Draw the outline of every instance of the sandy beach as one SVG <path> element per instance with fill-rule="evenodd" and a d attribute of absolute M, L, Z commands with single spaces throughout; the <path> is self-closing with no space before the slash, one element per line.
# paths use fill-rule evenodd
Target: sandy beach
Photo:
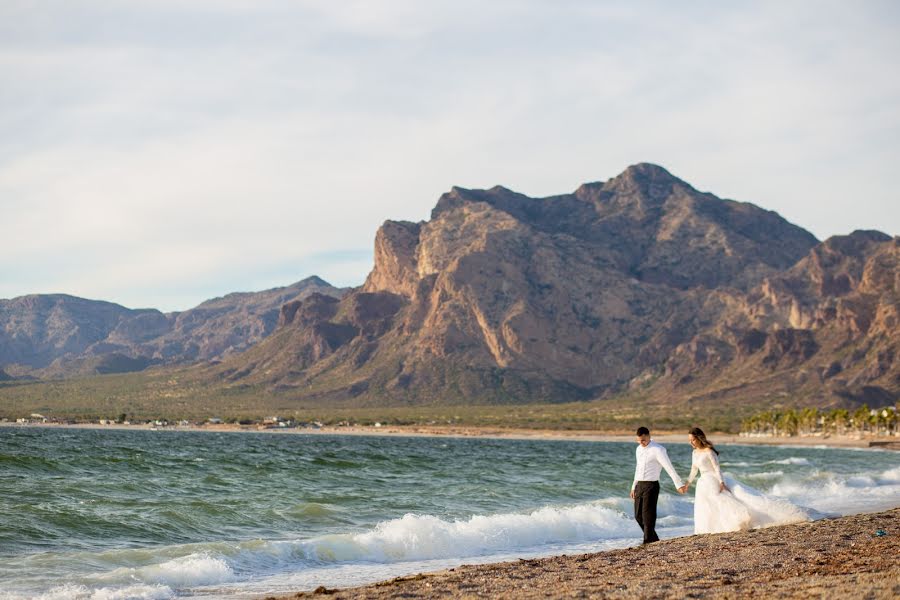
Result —
<path fill-rule="evenodd" d="M 508 439 L 534 439 L 603 442 L 634 442 L 634 433 L 624 431 L 607 431 L 509 428 L 450 425 L 387 425 L 379 427 L 358 425 L 344 426 L 325 426 L 317 428 L 281 428 L 226 424 L 155 427 L 148 425 L 99 424 L 93 423 L 76 424 L 42 423 L 19 424 L 10 422 L 1 424 L 7 427 L 37 427 L 177 431 L 236 432 L 261 432 L 284 435 L 343 435 L 480 438 Z M 723 432 L 711 432 L 708 437 L 717 445 L 763 445 L 850 448 L 865 448 L 876 447 L 893 450 L 900 450 L 900 437 L 892 436 L 780 436 L 745 436 Z M 687 443 L 687 432 L 656 430 L 652 432 L 653 439 L 661 443 Z"/>
<path fill-rule="evenodd" d="M 421 436 L 479 437 L 502 439 L 534 439 L 609 442 L 633 442 L 635 438 L 633 432 L 609 431 L 501 428 L 458 426 L 394 426 L 372 427 L 352 426 L 348 427 L 327 427 L 312 431 L 323 434 Z M 891 449 L 900 449 L 900 437 L 817 436 L 771 437 L 742 436 L 732 433 L 714 432 L 708 435 L 715 444 L 758 445 L 776 445 L 868 448 L 875 446 L 882 446 Z M 687 432 L 663 431 L 652 432 L 653 439 L 661 443 L 687 443 Z"/>
<path fill-rule="evenodd" d="M 892 599 L 900 597 L 900 507 L 887 511 L 742 532 L 682 537 L 646 546 L 575 556 L 563 556 L 484 565 L 468 565 L 440 572 L 403 577 L 367 586 L 338 590 L 323 588 L 280 598 L 386 599 L 391 598 L 718 598 L 841 598 Z"/>

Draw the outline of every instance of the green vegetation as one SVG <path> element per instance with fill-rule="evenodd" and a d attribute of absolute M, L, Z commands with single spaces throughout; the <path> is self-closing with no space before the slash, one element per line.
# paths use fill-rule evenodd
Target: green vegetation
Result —
<path fill-rule="evenodd" d="M 822 411 L 816 408 L 777 410 L 764 411 L 750 416 L 743 421 L 741 427 L 741 433 L 783 436 L 810 435 L 818 434 L 829 435 L 875 434 L 894 435 L 900 426 L 900 401 L 898 405 L 871 409 L 865 404 L 852 411 L 841 408 Z"/>
<path fill-rule="evenodd" d="M 325 404 L 300 395 L 295 391 L 276 393 L 260 385 L 210 385 L 205 373 L 195 368 L 178 370 L 150 370 L 138 373 L 108 375 L 48 382 L 0 382 L 0 418 L 13 420 L 37 413 L 56 419 L 72 419 L 80 421 L 123 420 L 122 414 L 134 421 L 157 420 L 202 422 L 214 416 L 227 421 L 259 421 L 269 416 L 278 416 L 302 422 L 318 421 L 329 426 L 341 423 L 399 425 L 443 425 L 569 430 L 627 431 L 645 423 L 656 430 L 685 430 L 695 424 L 711 431 L 737 431 L 741 423 L 755 409 L 677 404 L 652 404 L 639 395 L 624 395 L 609 399 L 579 402 L 512 404 L 508 398 L 503 404 L 460 405 L 447 402 L 413 405 L 405 397 L 386 407 Z"/>

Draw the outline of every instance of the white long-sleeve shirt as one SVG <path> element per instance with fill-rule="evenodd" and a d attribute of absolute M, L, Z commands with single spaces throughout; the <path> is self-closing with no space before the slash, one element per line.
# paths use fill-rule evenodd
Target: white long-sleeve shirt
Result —
<path fill-rule="evenodd" d="M 660 476 L 661 470 L 665 469 L 674 482 L 676 487 L 680 488 L 683 484 L 682 480 L 675 470 L 668 456 L 666 449 L 661 445 L 651 440 L 647 446 L 638 445 L 636 449 L 636 465 L 634 481 L 631 489 L 634 490 L 638 481 L 658 481 Z"/>

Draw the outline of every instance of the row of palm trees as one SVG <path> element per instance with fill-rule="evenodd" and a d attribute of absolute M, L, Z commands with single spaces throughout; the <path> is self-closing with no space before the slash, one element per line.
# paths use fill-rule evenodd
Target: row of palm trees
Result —
<path fill-rule="evenodd" d="M 871 409 L 865 404 L 853 410 L 841 408 L 822 410 L 815 408 L 769 410 L 750 416 L 742 421 L 741 433 L 745 435 L 793 436 L 824 435 L 900 435 L 900 401 L 897 406 L 893 406 Z"/>

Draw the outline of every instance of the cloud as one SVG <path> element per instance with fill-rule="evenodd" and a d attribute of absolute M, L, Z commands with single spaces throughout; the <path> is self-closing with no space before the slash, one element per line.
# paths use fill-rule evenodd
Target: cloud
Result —
<path fill-rule="evenodd" d="M 51 290 L 178 310 L 233 290 L 280 286 L 312 274 L 360 284 L 368 271 L 375 229 L 386 219 L 424 220 L 440 194 L 453 185 L 484 188 L 498 183 L 530 195 L 551 195 L 615 175 L 632 162 L 657 162 L 703 190 L 772 208 L 821 237 L 863 226 L 898 233 L 900 218 L 889 184 L 900 147 L 900 81 L 896 77 L 898 11 L 890 4 L 695 4 L 677 9 L 667 3 L 525 2 L 252 2 L 236 1 L 2 3 L 0 17 L 0 207 L 5 231 L 0 247 L 0 297 Z"/>

